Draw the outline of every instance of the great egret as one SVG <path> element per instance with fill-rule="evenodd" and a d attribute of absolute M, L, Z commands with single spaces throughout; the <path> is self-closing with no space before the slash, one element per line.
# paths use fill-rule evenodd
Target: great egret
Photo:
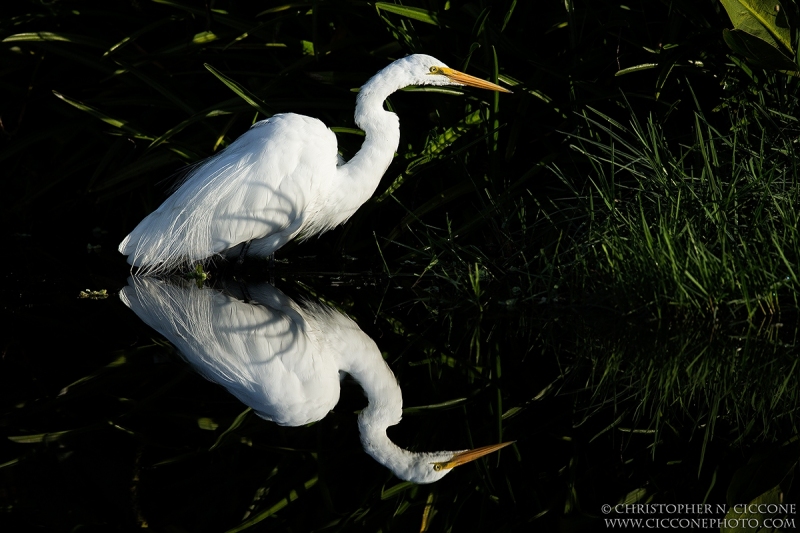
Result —
<path fill-rule="evenodd" d="M 454 70 L 431 56 L 417 54 L 398 59 L 373 76 L 361 89 L 357 97 L 355 122 L 366 134 L 362 149 L 347 163 L 338 157 L 336 135 L 317 119 L 291 113 L 279 114 L 255 124 L 223 151 L 196 165 L 176 191 L 155 211 L 146 217 L 120 244 L 119 250 L 131 265 L 141 267 L 140 273 L 160 273 L 218 254 L 268 256 L 299 234 L 305 237 L 326 231 L 346 221 L 373 193 L 392 160 L 399 143 L 399 120 L 395 114 L 384 110 L 383 103 L 391 93 L 410 85 L 466 85 L 496 91 L 511 92 L 497 85 Z"/>
<path fill-rule="evenodd" d="M 199 288 L 187 281 L 174 284 L 151 278 L 132 277 L 120 293 L 120 299 L 146 323 L 171 341 L 186 360 L 204 377 L 223 386 L 262 418 L 286 426 L 298 426 L 322 419 L 338 402 L 342 372 L 351 375 L 363 388 L 369 404 L 357 417 L 361 440 L 366 452 L 401 479 L 418 483 L 429 483 L 439 480 L 455 467 L 504 447 L 511 442 L 487 446 L 473 450 L 418 453 L 406 450 L 393 443 L 386 434 L 387 428 L 400 422 L 402 415 L 402 391 L 376 344 L 349 318 L 331 308 L 308 302 L 301 306 L 267 283 L 247 287 L 249 302 L 210 288 Z"/>

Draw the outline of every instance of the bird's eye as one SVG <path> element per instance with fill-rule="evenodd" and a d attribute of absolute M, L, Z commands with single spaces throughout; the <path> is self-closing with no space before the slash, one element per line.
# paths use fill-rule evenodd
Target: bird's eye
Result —
<path fill-rule="evenodd" d="M 431 74 L 435 74 L 439 72 L 439 68 L 435 66 L 431 66 L 429 69 L 429 71 Z"/>
<path fill-rule="evenodd" d="M 433 463 L 433 469 L 438 472 L 442 470 L 442 465 L 439 463 Z"/>

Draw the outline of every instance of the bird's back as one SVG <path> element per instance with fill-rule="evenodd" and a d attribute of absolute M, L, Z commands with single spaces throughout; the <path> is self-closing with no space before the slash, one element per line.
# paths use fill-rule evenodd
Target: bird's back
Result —
<path fill-rule="evenodd" d="M 335 135 L 319 120 L 295 114 L 281 114 L 255 124 L 226 149 L 195 166 L 181 185 L 161 206 L 142 221 L 121 243 L 119 251 L 128 257 L 128 263 L 154 271 L 162 271 L 228 251 L 240 244 L 250 241 L 258 243 L 251 252 L 261 255 L 268 255 L 287 242 L 311 222 L 319 210 L 316 206 L 324 202 L 325 189 L 334 180 L 337 163 L 337 145 Z"/>

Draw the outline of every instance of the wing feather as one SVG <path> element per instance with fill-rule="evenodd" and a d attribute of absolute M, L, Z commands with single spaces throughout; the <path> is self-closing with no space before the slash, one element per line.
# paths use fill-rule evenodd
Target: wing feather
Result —
<path fill-rule="evenodd" d="M 306 226 L 314 212 L 313 205 L 320 202 L 326 186 L 334 179 L 337 163 L 337 145 L 335 135 L 319 120 L 295 114 L 281 114 L 257 123 L 223 151 L 196 166 L 181 185 L 161 206 L 142 221 L 120 245 L 119 251 L 128 257 L 128 262 L 154 273 L 165 271 L 224 252 L 244 242 L 260 239 L 259 254 L 267 255 L 289 240 Z"/>

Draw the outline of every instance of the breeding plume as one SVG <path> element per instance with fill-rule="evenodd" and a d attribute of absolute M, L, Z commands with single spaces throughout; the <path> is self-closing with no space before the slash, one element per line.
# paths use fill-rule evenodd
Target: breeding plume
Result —
<path fill-rule="evenodd" d="M 428 453 L 411 452 L 394 444 L 386 434 L 387 428 L 400 422 L 402 415 L 402 391 L 376 344 L 350 319 L 333 309 L 306 302 L 302 307 L 268 284 L 252 285 L 247 288 L 248 302 L 235 297 L 236 287 L 227 294 L 210 288 L 201 289 L 186 280 L 174 285 L 157 279 L 133 277 L 120 292 L 120 299 L 145 322 L 171 341 L 186 360 L 204 377 L 223 386 L 262 418 L 286 426 L 299 426 L 322 419 L 339 401 L 341 375 L 349 374 L 361 385 L 368 399 L 368 406 L 359 413 L 358 422 L 362 444 L 366 452 L 401 479 L 421 483 L 431 483 L 443 477 L 454 467 L 476 459 L 510 444 L 503 443 L 467 451 L 447 451 Z"/>
<path fill-rule="evenodd" d="M 119 249 L 131 265 L 140 267 L 140 273 L 161 273 L 219 254 L 230 256 L 244 254 L 268 256 L 298 235 L 306 237 L 326 231 L 346 221 L 373 194 L 392 159 L 399 143 L 399 120 L 395 114 L 384 110 L 383 103 L 391 93 L 410 85 L 460 86 L 465 85 L 497 91 L 510 92 L 499 86 L 454 70 L 433 57 L 417 54 L 395 61 L 372 77 L 361 89 L 357 97 L 355 122 L 365 133 L 364 145 L 350 161 L 344 162 L 339 158 L 335 134 L 317 119 L 290 113 L 277 115 L 257 123 L 225 149 L 194 167 L 180 186 L 158 209 L 146 217 L 120 244 Z"/>

